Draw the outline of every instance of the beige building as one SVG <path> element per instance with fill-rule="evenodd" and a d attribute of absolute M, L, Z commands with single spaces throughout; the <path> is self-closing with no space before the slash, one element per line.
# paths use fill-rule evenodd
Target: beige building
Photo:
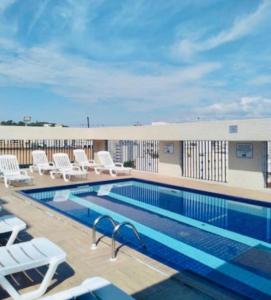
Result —
<path fill-rule="evenodd" d="M 148 141 L 158 141 L 157 155 L 148 152 L 148 147 L 144 152 L 146 157 L 141 158 L 146 160 L 146 166 L 157 162 L 157 168 L 146 168 L 146 171 L 154 170 L 160 174 L 175 177 L 186 177 L 198 180 L 216 181 L 229 185 L 257 189 L 262 189 L 268 186 L 269 164 L 269 141 L 271 141 L 271 119 L 253 119 L 249 120 L 239 120 L 183 123 L 173 124 L 159 124 L 144 126 L 110 127 L 92 128 L 69 128 L 35 127 L 18 127 L 0 126 L 1 153 L 12 151 L 3 146 L 3 141 L 18 140 L 31 141 L 58 140 L 93 141 L 94 158 L 96 152 L 103 149 L 107 149 L 108 141 L 126 140 L 143 142 Z M 73 142 L 74 146 L 83 145 L 84 143 Z"/>

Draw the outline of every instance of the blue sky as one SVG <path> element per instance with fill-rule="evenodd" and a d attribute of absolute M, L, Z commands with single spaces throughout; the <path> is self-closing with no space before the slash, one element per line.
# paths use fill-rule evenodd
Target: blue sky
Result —
<path fill-rule="evenodd" d="M 271 0 L 143 0 L 0 0 L 0 101 L 1 105 L 0 120 L 14 119 L 21 120 L 24 115 L 31 115 L 34 120 L 44 120 L 78 126 L 85 123 L 86 115 L 90 116 L 92 125 L 123 125 L 137 122 L 148 123 L 155 121 L 182 121 L 238 118 L 271 117 Z"/>

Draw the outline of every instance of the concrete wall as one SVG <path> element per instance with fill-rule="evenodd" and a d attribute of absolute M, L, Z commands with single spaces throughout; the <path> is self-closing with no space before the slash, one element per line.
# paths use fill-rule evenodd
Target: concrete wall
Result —
<path fill-rule="evenodd" d="M 243 141 L 247 143 L 252 143 L 253 147 L 253 156 L 251 159 L 241 158 L 237 158 L 236 153 L 236 144 L 239 142 L 229 142 L 228 165 L 227 178 L 227 182 L 229 185 L 236 186 L 253 189 L 261 189 L 265 187 L 265 177 L 266 159 L 265 157 L 266 153 L 265 142 L 253 142 Z M 161 175 L 177 177 L 182 177 L 182 168 L 180 160 L 181 155 L 180 151 L 181 143 L 174 141 L 161 141 L 159 147 L 159 158 L 158 173 Z M 174 154 L 165 153 L 164 148 L 166 144 L 173 144 L 174 148 Z"/>
<path fill-rule="evenodd" d="M 97 128 L 64 128 L 40 127 L 0 126 L 0 139 L 81 139 L 110 140 L 128 139 L 135 140 L 158 140 L 163 141 L 172 140 L 176 141 L 185 140 L 217 140 L 240 141 L 250 140 L 255 141 L 264 141 L 271 140 L 271 119 L 259 119 L 257 120 L 240 120 L 184 123 L 159 125 L 155 126 L 148 125 L 148 126 L 105 127 Z M 237 132 L 231 132 L 229 126 L 236 126 Z"/>
<path fill-rule="evenodd" d="M 38 140 L 45 139 L 55 139 L 59 140 L 68 139 L 91 139 L 90 129 L 86 128 L 76 128 L 54 127 L 47 127 L 13 126 L 0 126 L 0 139 L 19 139 L 17 140 L 24 139 L 40 139 Z"/>
<path fill-rule="evenodd" d="M 246 143 L 252 143 L 253 147 L 253 156 L 251 159 L 245 158 L 238 158 L 236 154 L 236 146 L 237 142 L 229 142 L 229 150 L 228 173 L 228 184 L 241 187 L 256 189 L 260 189 L 265 187 L 265 175 L 266 151 L 264 142 L 248 142 Z"/>
<path fill-rule="evenodd" d="M 109 127 L 95 128 L 68 128 L 34 127 L 0 126 L 0 139 L 95 139 L 94 152 L 106 149 L 106 144 L 105 140 L 117 140 L 121 139 L 140 140 L 160 140 L 160 145 L 159 156 L 160 154 L 159 169 L 160 174 L 178 177 L 182 174 L 180 163 L 180 141 L 185 140 L 225 140 L 229 141 L 229 159 L 228 182 L 230 185 L 241 186 L 251 188 L 263 188 L 265 185 L 265 149 L 263 141 L 267 141 L 271 140 L 271 119 L 260 119 L 256 120 L 217 121 L 211 122 L 199 122 L 150 126 Z M 249 141 L 253 141 L 253 159 L 240 159 L 236 158 L 236 141 L 242 142 Z M 164 145 L 171 142 L 174 143 L 174 154 L 169 154 L 164 153 Z M 231 126 L 235 126 L 236 130 L 230 131 Z"/>
<path fill-rule="evenodd" d="M 158 173 L 162 175 L 170 176 L 179 177 L 182 175 L 182 170 L 180 162 L 180 142 L 178 141 L 163 141 L 159 143 L 159 156 Z M 164 148 L 166 144 L 173 144 L 173 150 L 174 150 L 173 154 L 166 153 L 164 152 Z"/>
<path fill-rule="evenodd" d="M 260 141 L 271 140 L 271 119 L 257 119 L 255 120 L 241 120 L 198 122 L 192 122 L 173 124 L 140 126 L 95 128 L 91 129 L 91 134 L 94 139 L 112 139 L 110 140 L 127 139 L 146 140 L 151 139 L 163 141 L 172 140 L 176 141 L 187 140 L 211 140 L 244 141 L 249 140 Z M 232 133 L 230 129 L 232 126 L 236 126 L 237 131 Z"/>

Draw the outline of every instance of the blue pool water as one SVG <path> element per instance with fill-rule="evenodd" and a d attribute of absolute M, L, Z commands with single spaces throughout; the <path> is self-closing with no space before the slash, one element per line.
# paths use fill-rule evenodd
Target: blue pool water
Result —
<path fill-rule="evenodd" d="M 99 215 L 108 214 L 119 223 L 125 221 L 132 222 L 136 227 L 148 249 L 142 249 L 129 228 L 124 228 L 118 239 L 132 247 L 180 271 L 189 271 L 248 298 L 255 299 L 271 299 L 271 207 L 267 204 L 256 205 L 252 200 L 240 201 L 236 198 L 181 188 L 135 179 L 108 181 L 108 182 L 22 191 L 27 196 L 69 216 L 74 219 L 86 225 L 90 226 Z M 98 230 L 108 235 L 112 234 L 112 227 L 108 222 L 104 221 L 98 226 Z"/>

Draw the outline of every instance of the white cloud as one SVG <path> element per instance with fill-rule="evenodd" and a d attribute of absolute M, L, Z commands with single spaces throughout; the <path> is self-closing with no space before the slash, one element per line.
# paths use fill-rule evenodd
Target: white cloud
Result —
<path fill-rule="evenodd" d="M 269 15 L 270 15 L 271 1 L 269 0 L 264 0 L 254 12 L 245 16 L 235 20 L 231 27 L 218 33 L 218 34 L 205 40 L 201 39 L 191 40 L 187 39 L 183 39 L 174 45 L 173 52 L 184 59 L 190 59 L 194 53 L 209 50 L 217 47 L 226 43 L 232 42 L 238 39 L 251 33 L 259 23 Z"/>
<path fill-rule="evenodd" d="M 81 101 L 89 103 L 103 101 L 105 102 L 118 100 L 122 104 L 132 103 L 139 107 L 138 102 L 142 103 L 141 107 L 149 108 L 150 109 L 154 107 L 179 103 L 188 103 L 192 101 L 198 101 L 203 97 L 212 96 L 213 92 L 202 83 L 206 76 L 220 68 L 220 64 L 212 62 L 199 64 L 179 69 L 160 66 L 155 75 L 145 74 L 140 74 L 126 70 L 127 64 L 114 65 L 100 64 L 73 56 L 64 55 L 56 46 L 52 45 L 43 49 L 38 47 L 27 49 L 18 46 L 16 50 L 10 52 L 16 52 L 16 55 L 0 55 L 0 73 L 2 84 L 7 85 L 22 85 L 35 86 L 46 85 L 54 92 L 76 101 Z"/>
<path fill-rule="evenodd" d="M 233 102 L 219 103 L 215 103 L 211 105 L 204 108 L 201 108 L 197 111 L 200 116 L 204 118 L 221 119 L 244 118 L 249 118 L 266 117 L 270 116 L 271 112 L 271 98 L 267 98 L 259 96 L 249 96 L 247 97 L 243 97 L 240 99 Z"/>

